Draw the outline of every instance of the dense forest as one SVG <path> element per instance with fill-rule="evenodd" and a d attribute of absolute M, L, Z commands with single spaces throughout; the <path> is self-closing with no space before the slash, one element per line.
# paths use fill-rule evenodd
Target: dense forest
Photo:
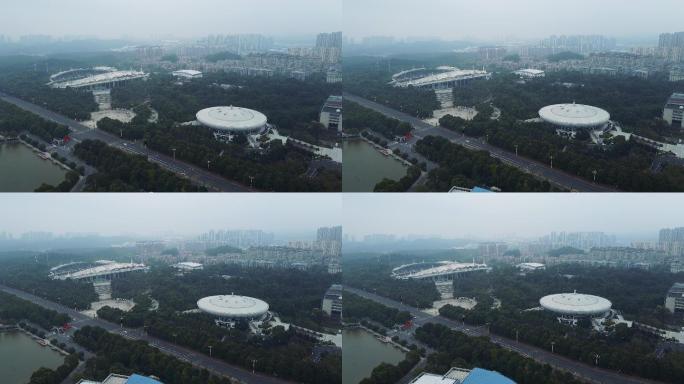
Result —
<path fill-rule="evenodd" d="M 335 276 L 323 273 L 318 269 L 303 271 L 291 269 L 277 269 L 247 268 L 230 265 L 211 266 L 182 276 L 176 276 L 171 268 L 159 266 L 154 268 L 148 274 L 134 274 L 114 280 L 112 284 L 113 296 L 132 299 L 144 291 L 158 301 L 162 310 L 182 311 L 195 308 L 198 299 L 205 296 L 231 293 L 240 294 L 259 298 L 268 302 L 271 310 L 279 314 L 284 321 L 293 322 L 301 326 L 314 329 L 321 329 L 323 318 L 320 306 L 323 295 L 330 285 L 337 281 Z M 285 285 L 288 290 L 282 290 Z"/>
<path fill-rule="evenodd" d="M 79 357 L 75 354 L 70 354 L 65 359 L 64 363 L 54 370 L 43 367 L 40 368 L 32 374 L 28 384 L 61 384 L 78 365 L 79 363 Z"/>
<path fill-rule="evenodd" d="M 374 188 L 374 192 L 407 192 L 411 187 L 418 179 L 421 175 L 421 169 L 417 166 L 412 166 L 407 170 L 407 174 L 398 180 L 394 180 L 385 178 L 382 181 L 378 182 Z"/>
<path fill-rule="evenodd" d="M 381 59 L 360 57 L 345 60 L 343 67 L 345 77 L 344 82 L 344 91 L 384 104 L 396 109 L 421 118 L 431 117 L 434 110 L 439 109 L 440 105 L 433 91 L 411 87 L 407 88 L 395 88 L 388 85 L 394 72 L 399 72 L 400 68 L 392 71 L 389 62 L 380 63 Z M 404 65 L 410 65 L 405 61 L 401 61 Z"/>
<path fill-rule="evenodd" d="M 30 257 L 20 256 L 6 259 L 2 261 L 2 268 L 0 268 L 0 282 L 11 287 L 25 291 L 72 308 L 81 310 L 90 308 L 90 303 L 97 300 L 97 296 L 91 284 L 83 281 L 65 280 L 53 280 L 48 277 L 50 267 L 57 264 L 49 264 L 45 261 L 51 258 L 54 263 L 60 260 L 69 261 L 68 255 L 45 253 L 34 255 L 35 259 Z"/>
<path fill-rule="evenodd" d="M 54 138 L 62 138 L 70 133 L 68 127 L 52 122 L 45 120 L 40 117 L 4 101 L 0 99 L 0 133 L 3 132 L 13 135 L 18 135 L 26 131 L 40 138 L 49 143 Z"/>
<path fill-rule="evenodd" d="M 367 108 L 363 107 L 356 103 L 348 101 L 344 101 L 344 128 L 346 133 L 358 133 L 366 129 L 370 129 L 373 131 L 382 135 L 387 139 L 391 139 L 397 136 L 404 136 L 412 130 L 411 124 L 387 117 L 380 113 Z"/>
<path fill-rule="evenodd" d="M 553 128 L 543 124 L 524 123 L 505 119 L 501 121 L 477 121 L 467 122 L 463 119 L 446 116 L 440 119 L 440 124 L 446 128 L 479 138 L 486 137 L 488 143 L 513 152 L 517 149 L 519 154 L 547 164 L 552 156 L 554 167 L 591 181 L 596 170 L 597 181 L 627 191 L 681 191 L 684 184 L 684 168 L 677 166 L 666 166 L 660 173 L 653 173 L 650 168 L 656 154 L 654 150 L 640 145 L 633 141 L 626 141 L 621 137 L 615 138 L 608 147 L 603 148 L 588 144 L 588 136 L 584 139 L 571 139 L 558 136 Z"/>
<path fill-rule="evenodd" d="M 281 327 L 266 329 L 264 337 L 252 335 L 245 324 L 239 324 L 236 329 L 230 330 L 216 326 L 211 316 L 200 314 L 181 314 L 184 310 L 194 309 L 198 299 L 205 296 L 232 293 L 256 297 L 268 302 L 271 310 L 277 313 L 285 321 L 316 330 L 322 330 L 329 325 L 319 306 L 324 293 L 336 279 L 320 270 L 305 271 L 274 269 L 250 269 L 227 265 L 220 265 L 177 277 L 170 268 L 156 267 L 147 274 L 131 275 L 112 281 L 113 296 L 134 299 L 136 303 L 133 311 L 126 313 L 110 308 L 104 308 L 97 312 L 102 318 L 131 327 L 140 327 L 144 325 L 149 334 L 183 345 L 204 353 L 209 345 L 213 346 L 213 356 L 251 369 L 251 360 L 258 359 L 257 370 L 302 382 L 340 382 L 340 356 L 327 354 L 320 362 L 311 361 L 311 352 L 315 342 L 290 330 L 286 331 Z M 150 311 L 144 296 L 152 297 L 159 302 L 159 311 Z"/>
<path fill-rule="evenodd" d="M 400 311 L 396 309 L 387 307 L 374 301 L 358 296 L 347 291 L 344 295 L 344 311 L 345 321 L 350 322 L 360 321 L 367 318 L 382 325 L 387 328 L 392 328 L 398 324 L 402 324 L 411 319 L 411 314 L 408 312 Z"/>
<path fill-rule="evenodd" d="M 199 369 L 186 362 L 181 361 L 176 358 L 163 353 L 144 342 L 130 340 L 118 335 L 111 334 L 101 328 L 86 326 L 74 333 L 74 341 L 97 355 L 93 358 L 87 361 L 82 376 L 89 379 L 102 380 L 111 373 L 115 373 L 129 375 L 135 373 L 146 375 L 154 375 L 160 378 L 165 384 L 231 384 L 231 380 L 211 375 L 206 369 Z"/>
<path fill-rule="evenodd" d="M 386 363 L 382 363 L 373 369 L 370 377 L 365 378 L 358 384 L 394 384 L 399 382 L 405 375 L 409 373 L 414 366 L 420 361 L 420 355 L 418 351 L 414 350 L 407 353 L 406 358 L 395 365 Z"/>
<path fill-rule="evenodd" d="M 486 151 L 473 151 L 451 142 L 444 138 L 432 136 L 428 136 L 415 144 L 416 151 L 428 159 L 440 165 L 440 167 L 429 172 L 428 179 L 426 186 L 431 191 L 447 191 L 453 186 L 471 187 L 478 186 L 488 188 L 497 187 L 506 192 L 547 192 L 556 190 L 549 183 L 501 162 L 500 160 L 492 158 Z"/>
<path fill-rule="evenodd" d="M 429 372 L 442 373 L 446 372 L 452 367 L 471 368 L 478 367 L 499 372 L 520 384 L 577 384 L 582 383 L 571 374 L 552 369 L 550 366 L 540 364 L 532 359 L 502 348 L 491 342 L 486 338 L 480 338 L 470 337 L 457 331 L 452 331 L 446 326 L 429 323 L 416 330 L 415 334 L 417 339 L 437 351 L 436 353 L 429 355 L 425 370 Z"/>
<path fill-rule="evenodd" d="M 9 293 L 0 292 L 0 323 L 18 323 L 25 320 L 38 325 L 44 329 L 48 330 L 56 326 L 61 326 L 70 321 L 70 317 L 52 310 L 46 309 L 36 304 L 19 298 Z"/>
<path fill-rule="evenodd" d="M 671 321 L 670 316 L 662 306 L 664 294 L 678 277 L 664 271 L 648 271 L 633 269 L 598 268 L 573 265 L 564 265 L 549 270 L 520 275 L 512 268 L 498 268 L 484 276 L 467 276 L 455 282 L 455 294 L 459 296 L 476 297 L 479 303 L 472 311 L 448 305 L 440 309 L 440 315 L 474 325 L 488 324 L 493 333 L 515 339 L 516 331 L 520 341 L 547 349 L 554 343 L 554 351 L 570 358 L 590 364 L 594 363 L 594 352 L 601 356 L 600 363 L 602 367 L 648 378 L 675 383 L 684 379 L 684 353 L 666 347 L 659 357 L 655 350 L 664 344 L 658 337 L 621 324 L 608 326 L 608 332 L 604 334 L 593 331 L 588 321 L 579 323 L 577 327 L 562 326 L 551 313 L 523 310 L 539 306 L 538 299 L 547 294 L 573 291 L 581 286 L 581 293 L 593 294 L 608 298 L 613 304 L 613 308 L 620 311 L 628 319 L 660 327 Z M 501 300 L 501 309 L 492 309 L 492 296 Z"/>
<path fill-rule="evenodd" d="M 118 149 L 109 146 L 102 141 L 85 140 L 75 146 L 74 154 L 91 166 L 95 167 L 99 171 L 87 178 L 85 191 L 128 192 L 152 191 L 159 192 L 187 192 L 196 191 L 202 189 L 193 185 L 189 180 L 180 178 L 174 174 L 149 161 L 142 156 L 128 154 Z"/>

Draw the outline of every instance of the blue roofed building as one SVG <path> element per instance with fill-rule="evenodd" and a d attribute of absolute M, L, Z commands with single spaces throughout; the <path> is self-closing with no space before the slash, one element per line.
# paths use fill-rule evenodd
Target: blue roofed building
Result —
<path fill-rule="evenodd" d="M 500 373 L 479 368 L 474 368 L 462 382 L 461 384 L 515 384 L 514 381 L 500 374 Z"/>
<path fill-rule="evenodd" d="M 111 373 L 107 378 L 102 381 L 81 380 L 76 384 L 164 384 L 153 377 L 148 377 L 136 374 L 129 376 L 121 375 Z"/>
<path fill-rule="evenodd" d="M 514 381 L 500 374 L 500 373 L 479 368 L 475 368 L 471 370 L 459 368 L 451 368 L 446 374 L 442 375 L 427 373 L 422 373 L 411 381 L 410 384 L 516 384 Z"/>

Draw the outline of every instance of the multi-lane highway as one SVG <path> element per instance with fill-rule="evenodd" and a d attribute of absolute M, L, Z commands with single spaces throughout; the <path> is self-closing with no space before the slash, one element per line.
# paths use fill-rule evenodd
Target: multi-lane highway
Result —
<path fill-rule="evenodd" d="M 189 180 L 198 185 L 204 186 L 211 191 L 222 192 L 247 192 L 251 189 L 237 182 L 228 180 L 206 169 L 177 160 L 171 157 L 152 150 L 139 143 L 127 141 L 99 129 L 92 129 L 74 120 L 40 106 L 4 93 L 0 91 L 0 99 L 49 120 L 69 127 L 72 131 L 73 141 L 63 150 L 69 150 L 73 144 L 87 139 L 103 141 L 109 145 L 133 154 L 145 155 L 149 161 L 156 163 L 163 168 Z"/>
<path fill-rule="evenodd" d="M 75 330 L 85 326 L 93 326 L 100 327 L 112 333 L 118 334 L 132 340 L 142 340 L 157 348 L 162 352 L 187 362 L 197 367 L 206 369 L 214 374 L 235 379 L 243 383 L 252 384 L 285 384 L 290 382 L 244 369 L 180 346 L 151 336 L 140 330 L 123 327 L 100 319 L 93 319 L 75 310 L 36 296 L 26 292 L 2 285 L 0 285 L 0 290 L 52 310 L 69 315 L 73 320 L 72 325 Z"/>
<path fill-rule="evenodd" d="M 629 376 L 572 360 L 546 350 L 503 337 L 489 333 L 486 327 L 477 327 L 471 326 L 439 316 L 433 316 L 424 312 L 417 308 L 365 291 L 345 286 L 344 290 L 379 303 L 389 307 L 409 312 L 414 316 L 414 325 L 419 326 L 429 323 L 441 324 L 474 337 L 487 336 L 494 343 L 502 347 L 533 359 L 541 363 L 550 365 L 557 369 L 570 372 L 582 379 L 592 383 L 613 384 L 661 384 L 660 382 Z"/>
<path fill-rule="evenodd" d="M 493 157 L 524 172 L 531 174 L 548 181 L 554 185 L 563 189 L 582 192 L 612 192 L 617 190 L 610 187 L 591 182 L 584 179 L 564 172 L 542 163 L 523 157 L 481 141 L 447 129 L 440 126 L 435 127 L 415 117 L 373 101 L 344 92 L 344 98 L 395 119 L 409 123 L 414 127 L 413 138 L 406 143 L 398 143 L 393 145 L 392 149 L 397 148 L 404 153 L 408 153 L 412 157 L 423 158 L 414 149 L 415 142 L 427 136 L 440 136 L 468 149 L 486 151 Z M 428 162 L 428 170 L 435 168 L 436 164 Z"/>

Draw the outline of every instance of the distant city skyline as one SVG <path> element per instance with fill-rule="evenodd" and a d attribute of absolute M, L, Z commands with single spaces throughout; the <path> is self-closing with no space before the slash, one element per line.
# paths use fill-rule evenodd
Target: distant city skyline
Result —
<path fill-rule="evenodd" d="M 636 237 L 631 240 L 657 240 L 659 229 L 684 226 L 684 208 L 680 203 L 682 198 L 675 194 L 538 194 L 465 193 L 459 194 L 354 195 L 349 193 L 343 197 L 344 236 L 360 239 L 367 235 L 380 234 L 392 234 L 398 237 L 415 236 L 455 239 L 537 238 L 553 232 L 603 232 L 616 235 L 620 241 L 626 236 Z"/>
<path fill-rule="evenodd" d="M 342 0 L 289 0 L 285 2 L 277 0 L 198 0 L 191 2 L 172 0 L 119 0 L 113 1 L 65 0 L 61 1 L 39 0 L 22 1 L 8 0 L 3 2 L 0 18 L 0 35 L 16 37 L 23 35 L 82 36 L 103 38 L 148 39 L 167 37 L 199 37 L 212 34 L 258 33 L 274 36 L 292 36 L 315 35 L 320 32 L 342 30 Z"/>
<path fill-rule="evenodd" d="M 317 228 L 339 225 L 341 221 L 341 199 L 332 194 L 211 194 L 68 194 L 62 195 L 6 193 L 0 200 L 0 233 L 5 232 L 15 235 L 31 232 L 51 232 L 55 234 L 76 233 L 98 234 L 108 236 L 118 235 L 148 237 L 164 236 L 170 234 L 193 236 L 213 230 L 230 229 L 257 229 L 278 233 L 311 233 L 310 237 L 315 238 Z"/>
<path fill-rule="evenodd" d="M 656 2 L 644 0 L 625 1 L 619 0 L 552 2 L 541 0 L 486 0 L 475 2 L 463 0 L 427 0 L 417 3 L 407 0 L 344 0 L 344 30 L 347 37 L 358 39 L 370 36 L 392 36 L 400 38 L 412 36 L 430 36 L 448 40 L 493 40 L 498 41 L 540 39 L 553 35 L 584 35 L 599 34 L 615 37 L 636 37 L 653 36 L 656 41 L 659 33 L 684 30 L 680 16 L 684 11 L 684 2 L 676 0 L 663 0 Z"/>

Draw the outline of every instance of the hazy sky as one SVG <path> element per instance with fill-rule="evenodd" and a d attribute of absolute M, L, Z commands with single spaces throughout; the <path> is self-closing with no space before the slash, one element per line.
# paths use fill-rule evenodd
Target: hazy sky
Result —
<path fill-rule="evenodd" d="M 544 37 L 553 34 L 604 34 L 614 36 L 656 35 L 661 32 L 671 32 L 684 29 L 684 1 L 678 0 L 460 0 L 344 0 L 344 31 L 347 36 L 358 37 L 371 35 L 410 36 L 434 36 L 446 39 L 477 38 L 485 39 L 528 38 Z"/>
<path fill-rule="evenodd" d="M 108 194 L 29 194 L 0 194 L 0 232 L 22 233 L 32 231 L 49 231 L 57 233 L 74 232 L 84 233 L 157 235 L 166 232 L 193 235 L 213 229 L 261 229 L 277 232 L 314 232 L 318 226 L 341 225 L 341 200 L 338 194 L 271 194 L 267 193 L 247 194 L 128 194 L 124 193 Z"/>
<path fill-rule="evenodd" d="M 306 35 L 341 30 L 342 0 L 127 0 L 3 0 L 0 9 L 0 34 L 13 36 L 31 34 L 68 35 L 88 35 L 108 38 L 126 36 L 147 38 L 174 35 L 179 37 L 234 33 L 261 33 L 269 35 Z"/>
<path fill-rule="evenodd" d="M 344 232 L 358 238 L 366 234 L 383 233 L 399 235 L 413 234 L 460 238 L 470 236 L 485 238 L 504 236 L 535 237 L 554 231 L 602 231 L 615 234 L 649 233 L 656 237 L 658 230 L 665 227 L 684 226 L 684 194 L 545 194 L 457 193 L 453 194 L 396 194 L 374 195 L 344 194 Z"/>

